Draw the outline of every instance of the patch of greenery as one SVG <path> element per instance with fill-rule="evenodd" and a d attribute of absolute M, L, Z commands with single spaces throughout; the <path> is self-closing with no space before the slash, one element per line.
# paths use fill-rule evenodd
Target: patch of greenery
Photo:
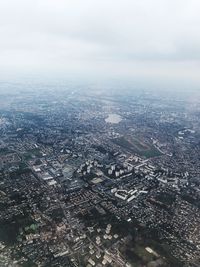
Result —
<path fill-rule="evenodd" d="M 31 225 L 25 227 L 25 232 L 28 233 L 35 233 L 38 228 L 39 227 L 35 224 L 31 224 Z"/>
<path fill-rule="evenodd" d="M 128 140 L 124 137 L 120 137 L 112 140 L 114 143 L 124 148 L 133 153 L 137 153 L 138 155 L 143 156 L 147 158 L 156 157 L 156 156 L 160 156 L 161 154 L 154 146 L 150 145 L 144 144 L 137 139 L 135 138 L 131 138 L 131 141 Z"/>
<path fill-rule="evenodd" d="M 9 153 L 11 153 L 11 151 L 6 147 L 4 148 L 0 148 L 0 155 L 5 155 Z"/>

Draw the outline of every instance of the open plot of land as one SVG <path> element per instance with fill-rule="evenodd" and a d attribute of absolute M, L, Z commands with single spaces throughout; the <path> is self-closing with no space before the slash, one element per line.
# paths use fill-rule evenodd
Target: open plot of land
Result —
<path fill-rule="evenodd" d="M 158 156 L 162 155 L 161 154 L 153 145 L 147 144 L 143 142 L 137 138 L 130 136 L 124 136 L 122 137 L 121 137 L 113 139 L 113 142 L 118 145 L 127 150 L 133 153 L 136 153 L 141 156 L 145 156 L 147 158 Z"/>

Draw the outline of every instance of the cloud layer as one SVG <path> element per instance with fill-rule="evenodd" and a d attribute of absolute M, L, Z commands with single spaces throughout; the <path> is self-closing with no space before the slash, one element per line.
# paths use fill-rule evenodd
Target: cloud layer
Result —
<path fill-rule="evenodd" d="M 36 72 L 72 74 L 129 77 L 163 79 L 186 80 L 200 84 L 200 36 L 199 32 L 200 18 L 199 14 L 200 6 L 200 0 L 100 0 L 8 0 L 0 2 L 0 71 L 16 72 Z"/>

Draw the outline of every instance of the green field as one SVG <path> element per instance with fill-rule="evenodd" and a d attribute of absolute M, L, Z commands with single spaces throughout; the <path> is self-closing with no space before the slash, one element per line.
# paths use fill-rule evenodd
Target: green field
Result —
<path fill-rule="evenodd" d="M 23 154 L 23 156 L 25 160 L 29 160 L 34 158 L 37 157 L 41 157 L 42 155 L 42 154 L 39 149 L 35 148 L 36 149 L 33 149 L 26 151 L 27 152 Z"/>
<path fill-rule="evenodd" d="M 156 157 L 156 156 L 160 156 L 161 154 L 153 145 L 149 144 L 147 144 L 138 139 L 134 137 L 128 136 L 124 136 L 122 137 L 116 138 L 112 140 L 114 143 L 129 151 L 129 152 L 138 154 L 139 156 L 143 156 L 147 158 Z"/>
<path fill-rule="evenodd" d="M 138 267 L 145 266 L 150 262 L 154 260 L 155 260 L 155 256 L 154 256 L 146 251 L 144 247 L 140 245 L 135 245 L 135 247 L 133 247 L 127 248 L 126 252 L 127 258 L 128 256 L 129 261 L 133 267 Z"/>

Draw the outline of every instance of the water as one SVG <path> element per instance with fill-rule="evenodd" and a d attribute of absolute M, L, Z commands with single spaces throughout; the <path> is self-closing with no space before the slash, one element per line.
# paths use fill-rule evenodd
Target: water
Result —
<path fill-rule="evenodd" d="M 109 114 L 107 118 L 104 120 L 108 123 L 112 123 L 115 124 L 119 123 L 122 119 L 122 117 L 120 115 L 116 114 Z"/>

